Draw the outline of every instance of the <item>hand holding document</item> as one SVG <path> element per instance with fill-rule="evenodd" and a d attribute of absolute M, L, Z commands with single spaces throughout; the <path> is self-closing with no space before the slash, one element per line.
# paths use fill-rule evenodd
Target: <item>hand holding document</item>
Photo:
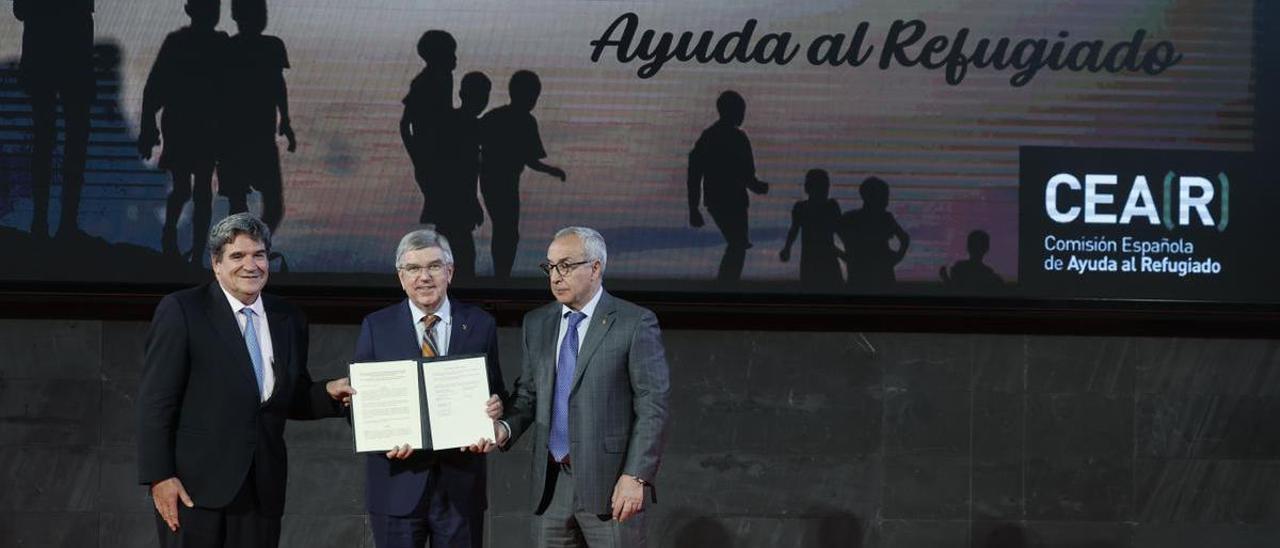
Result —
<path fill-rule="evenodd" d="M 355 363 L 350 366 L 351 386 L 357 391 L 351 400 L 356 452 L 390 452 L 406 444 L 412 448 L 438 450 L 475 446 L 481 439 L 494 439 L 493 421 L 486 413 L 486 404 L 490 397 L 485 355 L 471 355 L 427 360 Z"/>

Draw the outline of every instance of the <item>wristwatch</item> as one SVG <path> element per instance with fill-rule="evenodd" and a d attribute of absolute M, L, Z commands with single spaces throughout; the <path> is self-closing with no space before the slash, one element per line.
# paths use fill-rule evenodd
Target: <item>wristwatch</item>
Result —
<path fill-rule="evenodd" d="M 632 476 L 635 481 L 643 487 L 649 486 L 649 482 L 636 476 Z"/>

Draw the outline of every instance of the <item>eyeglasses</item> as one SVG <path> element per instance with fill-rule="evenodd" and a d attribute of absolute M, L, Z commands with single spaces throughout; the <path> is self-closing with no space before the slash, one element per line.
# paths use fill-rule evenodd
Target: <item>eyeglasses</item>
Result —
<path fill-rule="evenodd" d="M 441 262 L 433 262 L 427 265 L 408 264 L 397 267 L 397 270 L 411 277 L 416 277 L 425 272 L 433 277 L 438 276 L 443 273 L 447 265 Z"/>
<path fill-rule="evenodd" d="M 592 262 L 587 260 L 576 262 L 569 262 L 563 261 L 553 264 L 547 261 L 540 263 L 539 267 L 546 275 L 550 276 L 553 271 L 558 272 L 562 277 L 567 276 L 571 271 L 577 267 Z"/>

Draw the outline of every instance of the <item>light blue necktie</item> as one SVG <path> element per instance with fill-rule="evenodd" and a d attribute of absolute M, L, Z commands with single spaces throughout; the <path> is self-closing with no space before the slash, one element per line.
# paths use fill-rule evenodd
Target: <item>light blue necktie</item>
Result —
<path fill-rule="evenodd" d="M 568 322 L 564 337 L 560 346 L 555 379 L 555 391 L 552 406 L 552 418 L 549 442 L 549 449 L 554 459 L 562 463 L 569 453 L 568 410 L 569 397 L 575 372 L 579 348 L 578 326 L 582 320 L 586 318 L 586 314 L 579 312 L 566 313 Z"/>
<path fill-rule="evenodd" d="M 256 315 L 254 311 L 247 307 L 240 310 L 244 314 L 246 321 L 246 326 L 244 332 L 244 336 L 248 352 L 252 362 L 257 383 L 259 394 L 261 396 L 263 390 L 264 374 L 263 359 L 257 334 L 254 319 Z"/>

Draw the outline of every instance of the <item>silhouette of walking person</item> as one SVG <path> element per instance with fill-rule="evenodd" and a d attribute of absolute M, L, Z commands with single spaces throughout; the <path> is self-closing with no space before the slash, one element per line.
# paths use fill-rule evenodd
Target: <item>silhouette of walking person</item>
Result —
<path fill-rule="evenodd" d="M 30 97 L 33 116 L 32 176 L 33 214 L 30 233 L 37 238 L 49 237 L 48 213 L 53 175 L 53 154 L 57 136 L 57 107 L 60 98 L 63 112 L 64 138 L 62 173 L 61 215 L 57 231 L 58 238 L 82 236 L 78 226 L 79 203 L 83 187 L 90 125 L 90 107 L 96 95 L 96 84 L 93 65 L 94 0 L 13 0 L 13 14 L 23 23 L 22 56 L 19 65 L 19 82 Z"/>
<path fill-rule="evenodd" d="M 167 199 L 165 219 L 161 236 L 161 250 L 168 255 L 179 255 L 177 240 L 177 223 L 187 200 L 193 201 L 191 262 L 202 261 L 212 213 L 212 182 L 218 144 L 218 123 L 219 81 L 228 35 L 215 29 L 220 18 L 221 0 L 188 0 L 184 8 L 191 24 L 169 34 L 162 44 L 144 88 L 141 127 L 138 143 L 139 154 L 145 159 L 150 159 L 154 147 L 164 141 L 159 166 L 171 173 L 173 185 Z M 156 112 L 162 112 L 160 128 L 156 126 Z"/>
<path fill-rule="evenodd" d="M 740 127 L 745 118 L 746 104 L 741 95 L 734 91 L 724 91 L 715 103 L 720 118 L 702 132 L 689 155 L 687 178 L 688 201 L 691 226 L 697 228 L 706 224 L 698 208 L 703 202 L 727 242 L 726 248 L 720 264 L 717 279 L 723 282 L 735 282 L 740 280 L 745 261 L 746 250 L 752 247 L 748 237 L 748 190 L 757 194 L 767 194 L 769 185 L 757 178 L 751 144 L 746 134 Z"/>
<path fill-rule="evenodd" d="M 428 30 L 419 38 L 416 51 L 425 64 L 423 70 L 413 79 L 408 93 L 403 100 L 404 108 L 400 123 L 401 138 L 413 165 L 415 181 L 423 195 L 423 205 L 419 219 L 420 223 L 431 223 L 441 208 L 432 203 L 433 187 L 441 184 L 449 172 L 447 164 L 455 161 L 453 154 L 457 150 L 450 150 L 454 133 L 453 126 L 456 118 L 453 114 L 453 71 L 456 67 L 456 41 L 449 33 L 441 30 Z M 453 239 L 446 235 L 452 244 Z"/>
<path fill-rule="evenodd" d="M 783 262 L 790 261 L 792 245 L 799 235 L 801 242 L 800 277 L 802 286 L 808 289 L 835 289 L 841 286 L 843 279 L 838 257 L 840 251 L 835 247 L 834 239 L 841 212 L 836 200 L 829 198 L 830 182 L 828 173 L 821 169 L 812 169 L 805 174 L 804 189 L 808 199 L 794 203 L 792 211 L 792 220 L 785 244 L 779 255 Z"/>
<path fill-rule="evenodd" d="M 480 166 L 480 115 L 488 105 L 492 82 L 481 72 L 470 72 L 462 77 L 459 90 L 460 107 L 454 111 L 453 129 L 455 150 L 447 165 L 448 174 L 445 184 L 433 189 L 428 199 L 430 221 L 436 224 L 437 231 L 451 241 L 455 267 L 454 280 L 469 280 L 475 277 L 475 246 L 473 230 L 483 224 L 484 214 L 477 196 L 477 188 Z"/>
<path fill-rule="evenodd" d="M 967 292 L 999 291 L 1003 286 L 1003 279 L 989 266 L 983 263 L 983 259 L 990 247 L 990 237 L 988 233 L 982 230 L 974 230 L 969 233 L 967 239 L 968 259 L 958 261 L 949 269 L 945 266 L 940 267 L 939 274 L 945 285 L 950 288 Z"/>
<path fill-rule="evenodd" d="M 541 92 L 540 78 L 528 69 L 513 73 L 508 86 L 510 103 L 491 110 L 482 117 L 480 122 L 481 146 L 480 189 L 492 223 L 491 251 L 493 259 L 495 277 L 501 279 L 509 278 L 514 263 L 519 241 L 519 179 L 525 167 L 566 181 L 566 174 L 562 169 L 542 162 L 546 155 L 533 112 Z"/>
<path fill-rule="evenodd" d="M 290 65 L 285 44 L 280 38 L 263 34 L 269 18 L 265 0 L 232 0 L 231 14 L 239 32 L 230 38 L 227 48 L 224 94 L 222 149 L 218 159 L 219 194 L 226 196 L 230 203 L 229 213 L 233 214 L 248 211 L 247 197 L 250 191 L 256 189 L 261 193 L 263 205 L 262 219 L 275 235 L 284 215 L 282 172 L 275 136 L 285 136 L 289 152 L 295 152 L 297 144 L 290 120 L 287 88 L 283 73 Z"/>
<path fill-rule="evenodd" d="M 891 287 L 896 281 L 894 268 L 905 256 L 909 247 L 910 238 L 887 209 L 889 201 L 889 188 L 886 182 L 876 177 L 869 177 L 860 185 L 859 192 L 863 202 L 861 209 L 845 212 L 841 217 L 837 233 L 843 241 L 848 275 L 847 286 L 855 291 L 882 290 Z M 894 237 L 898 240 L 897 250 L 890 248 L 888 241 Z"/>

